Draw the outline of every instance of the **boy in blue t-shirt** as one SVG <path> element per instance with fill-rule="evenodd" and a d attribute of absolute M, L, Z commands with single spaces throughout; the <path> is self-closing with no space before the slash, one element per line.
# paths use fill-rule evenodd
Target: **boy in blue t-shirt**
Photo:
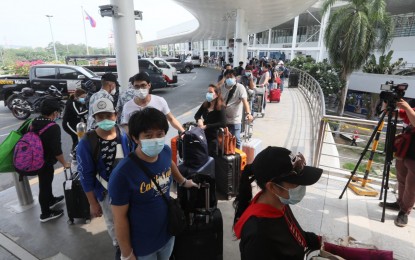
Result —
<path fill-rule="evenodd" d="M 127 157 L 113 170 L 109 184 L 109 193 L 114 219 L 116 234 L 123 257 L 129 259 L 169 259 L 173 249 L 174 239 L 167 231 L 168 217 L 168 208 L 157 188 L 132 158 Z M 165 137 L 169 126 L 165 115 L 157 109 L 149 107 L 132 115 L 128 124 L 130 136 L 138 146 L 131 156 L 137 156 L 143 165 L 148 168 L 150 175 L 154 176 L 165 195 L 169 198 L 170 187 L 173 177 L 172 172 L 176 166 L 172 164 L 170 147 L 165 144 Z M 179 174 L 175 179 L 180 185 L 188 188 L 196 186 L 191 180 L 187 180 Z"/>

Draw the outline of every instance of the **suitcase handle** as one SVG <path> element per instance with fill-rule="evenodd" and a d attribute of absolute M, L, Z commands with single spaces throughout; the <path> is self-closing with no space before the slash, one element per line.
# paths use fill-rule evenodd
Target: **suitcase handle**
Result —
<path fill-rule="evenodd" d="M 250 124 L 249 120 L 245 120 L 245 131 L 244 131 L 245 133 L 243 138 L 244 140 L 248 140 L 249 141 L 251 139 L 253 130 L 253 122 L 251 123 Z"/>

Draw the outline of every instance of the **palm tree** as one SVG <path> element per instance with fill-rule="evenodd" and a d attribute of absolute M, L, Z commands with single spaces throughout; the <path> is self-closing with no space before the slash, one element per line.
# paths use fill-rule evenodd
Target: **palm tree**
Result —
<path fill-rule="evenodd" d="M 334 10 L 330 16 L 324 37 L 324 41 L 327 48 L 329 57 L 332 63 L 341 68 L 340 77 L 345 83 L 341 90 L 341 95 L 337 113 L 341 116 L 343 115 L 345 102 L 347 94 L 350 74 L 355 70 L 360 68 L 374 50 L 379 50 L 383 53 L 391 42 L 393 30 L 393 25 L 391 16 L 386 11 L 386 5 L 385 0 L 349 0 L 346 4 Z M 339 0 L 326 0 L 323 4 L 323 15 L 330 10 L 330 8 Z"/>

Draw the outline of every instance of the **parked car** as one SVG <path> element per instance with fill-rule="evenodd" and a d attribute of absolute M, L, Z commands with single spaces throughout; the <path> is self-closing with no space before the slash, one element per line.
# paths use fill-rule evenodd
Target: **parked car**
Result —
<path fill-rule="evenodd" d="M 151 82 L 151 91 L 154 89 L 164 88 L 168 86 L 164 75 L 162 71 L 151 61 L 147 59 L 139 59 L 138 62 L 140 71 L 148 72 Z M 107 72 L 111 72 L 117 74 L 116 58 L 107 58 L 104 63 L 109 65 L 105 66 L 83 66 L 93 71 L 99 75 L 103 74 Z"/>
<path fill-rule="evenodd" d="M 10 104 L 14 103 L 12 102 L 15 96 L 14 92 L 20 92 L 23 88 L 27 87 L 31 88 L 35 91 L 45 91 L 49 89 L 49 87 L 54 86 L 62 93 L 63 97 L 67 98 L 69 94 L 75 91 L 75 89 L 81 87 L 87 80 L 92 80 L 99 89 L 101 85 L 100 77 L 91 71 L 82 67 L 78 66 L 58 64 L 43 64 L 32 66 L 30 69 L 28 78 L 19 76 L 13 77 L 8 76 L 6 77 L 0 78 L 0 100 L 5 100 L 4 104 L 8 106 L 11 110 Z"/>
<path fill-rule="evenodd" d="M 167 76 L 166 81 L 170 84 L 174 84 L 178 82 L 177 73 L 177 69 L 165 60 L 161 58 L 157 57 L 155 58 L 143 58 L 143 60 L 149 60 L 153 62 L 157 67 L 163 71 L 163 74 Z"/>
<path fill-rule="evenodd" d="M 194 65 L 190 62 L 185 61 L 178 58 L 169 57 L 164 59 L 173 66 L 179 71 L 182 73 L 189 73 L 194 69 Z"/>
<path fill-rule="evenodd" d="M 202 62 L 200 56 L 188 56 L 185 61 L 187 62 L 191 62 L 195 67 L 200 67 Z"/>

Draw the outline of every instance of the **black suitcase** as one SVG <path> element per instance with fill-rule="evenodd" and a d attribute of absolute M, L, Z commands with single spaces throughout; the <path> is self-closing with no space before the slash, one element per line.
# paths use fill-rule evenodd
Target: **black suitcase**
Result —
<path fill-rule="evenodd" d="M 209 182 L 204 182 L 200 184 L 200 190 L 204 191 L 205 207 L 203 208 L 184 208 L 188 219 L 188 224 L 185 230 L 179 235 L 175 237 L 175 243 L 171 259 L 180 260 L 223 260 L 223 221 L 221 211 L 216 206 L 212 207 L 208 207 L 211 205 L 210 198 L 210 190 L 211 188 Z M 189 196 L 181 196 L 181 199 L 187 199 Z M 195 199 L 200 201 L 200 198 Z"/>
<path fill-rule="evenodd" d="M 215 175 L 217 191 L 223 195 L 225 195 L 229 200 L 232 197 L 237 195 L 239 187 L 239 182 L 241 171 L 241 158 L 240 154 L 236 153 L 232 155 L 226 155 L 222 152 L 224 151 L 223 142 L 221 149 L 218 149 L 217 152 L 218 156 L 215 159 Z M 223 131 L 219 131 L 218 135 L 222 133 L 223 135 Z"/>
<path fill-rule="evenodd" d="M 239 182 L 241 171 L 241 156 L 237 153 L 233 155 L 222 155 L 215 158 L 215 173 L 217 190 L 223 195 L 227 196 L 227 199 L 232 199 L 230 198 L 237 195 L 239 187 Z"/>
<path fill-rule="evenodd" d="M 73 224 L 75 218 L 80 218 L 85 219 L 85 223 L 90 223 L 90 206 L 85 193 L 81 185 L 79 178 L 79 174 L 73 172 L 69 169 L 65 169 L 65 180 L 63 184 L 64 193 L 67 210 L 67 214 L 69 218 L 68 220 L 68 224 Z"/>

